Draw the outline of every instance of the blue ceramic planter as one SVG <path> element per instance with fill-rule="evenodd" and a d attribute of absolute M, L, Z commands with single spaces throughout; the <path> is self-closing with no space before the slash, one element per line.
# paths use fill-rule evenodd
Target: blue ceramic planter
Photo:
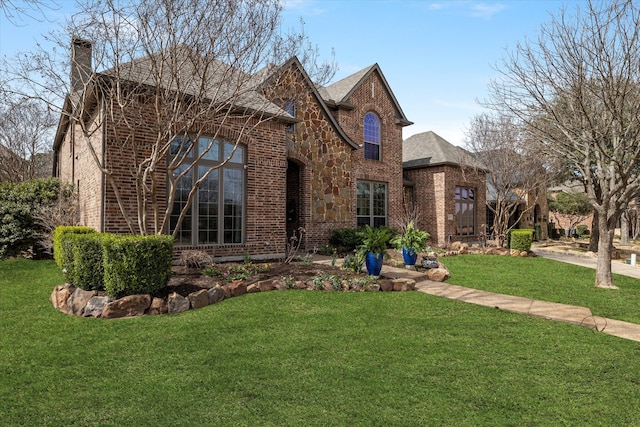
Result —
<path fill-rule="evenodd" d="M 403 246 L 402 251 L 405 265 L 407 265 L 412 266 L 416 264 L 418 253 L 409 249 Z"/>
<path fill-rule="evenodd" d="M 365 259 L 366 267 L 368 274 L 374 276 L 379 276 L 380 274 L 383 262 L 383 254 L 376 254 L 372 252 L 368 252 Z"/>

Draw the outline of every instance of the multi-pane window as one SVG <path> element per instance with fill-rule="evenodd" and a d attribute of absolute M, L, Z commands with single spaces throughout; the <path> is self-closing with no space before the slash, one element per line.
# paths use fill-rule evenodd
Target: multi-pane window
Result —
<path fill-rule="evenodd" d="M 176 237 L 176 244 L 195 245 L 218 243 L 242 243 L 245 205 L 244 200 L 245 177 L 244 168 L 245 161 L 244 148 L 239 145 L 233 153 L 234 144 L 222 139 L 213 139 L 209 137 L 201 137 L 195 142 L 181 137 L 173 141 L 171 147 L 171 156 L 186 154 L 184 161 L 174 172 L 175 177 L 192 166 L 190 170 L 177 182 L 175 198 L 170 219 L 170 232 L 176 229 L 178 219 L 182 210 L 186 207 L 189 193 L 197 181 L 201 181 L 192 204 L 188 209 Z M 219 165 L 230 156 L 230 161 L 223 166 Z M 198 159 L 202 153 L 202 158 Z"/>
<path fill-rule="evenodd" d="M 369 225 L 374 227 L 387 225 L 386 217 L 387 207 L 387 184 L 374 182 L 362 181 L 357 181 L 356 206 L 357 226 Z"/>
<path fill-rule="evenodd" d="M 475 235 L 475 213 L 476 209 L 475 190 L 473 189 L 462 187 L 456 187 L 455 192 L 455 210 L 456 230 L 456 234 L 462 236 Z"/>
<path fill-rule="evenodd" d="M 377 115 L 369 111 L 364 118 L 364 153 L 365 159 L 380 160 L 380 148 L 381 142 L 380 121 Z"/>

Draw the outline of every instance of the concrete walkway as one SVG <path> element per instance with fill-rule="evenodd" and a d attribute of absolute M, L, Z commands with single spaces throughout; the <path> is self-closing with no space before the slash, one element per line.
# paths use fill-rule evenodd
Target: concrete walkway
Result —
<path fill-rule="evenodd" d="M 416 290 L 433 295 L 512 312 L 536 316 L 551 320 L 564 322 L 582 326 L 604 333 L 622 338 L 640 342 L 640 325 L 622 321 L 595 316 L 591 312 L 589 308 L 542 301 L 526 298 L 482 291 L 455 285 L 427 280 L 425 274 L 417 271 L 404 268 L 396 268 L 384 265 L 380 275 L 390 278 L 410 278 L 416 280 Z M 595 260 L 579 257 L 568 254 L 552 254 L 549 258 L 580 265 L 595 268 Z M 624 265 L 629 268 L 620 268 L 616 265 L 614 272 L 619 274 L 632 273 L 634 278 L 638 268 Z M 540 252 L 539 255 L 547 257 L 547 253 Z M 632 267 L 633 271 L 629 271 Z"/>

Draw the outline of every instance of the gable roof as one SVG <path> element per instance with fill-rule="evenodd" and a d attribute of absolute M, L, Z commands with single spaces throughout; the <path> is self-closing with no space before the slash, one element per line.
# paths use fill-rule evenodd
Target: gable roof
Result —
<path fill-rule="evenodd" d="M 432 131 L 427 131 L 410 137 L 403 141 L 403 168 L 413 168 L 437 166 L 442 165 L 482 167 L 467 151 L 450 143 Z"/>
<path fill-rule="evenodd" d="M 326 116 L 340 137 L 349 145 L 355 149 L 360 148 L 344 131 L 337 121 L 336 117 L 332 114 L 315 84 L 311 80 L 298 58 L 295 55 L 279 67 L 268 66 L 259 71 L 253 76 L 253 80 L 257 87 L 261 88 L 277 77 L 290 67 L 296 67 L 303 77 L 304 81 Z"/>
<path fill-rule="evenodd" d="M 319 88 L 319 92 L 327 104 L 332 106 L 339 107 L 354 108 L 348 101 L 352 93 L 366 80 L 368 76 L 375 72 L 380 78 L 386 91 L 391 99 L 396 111 L 396 123 L 406 127 L 414 123 L 407 119 L 400 105 L 392 91 L 378 64 L 376 63 L 338 81 L 328 86 Z"/>

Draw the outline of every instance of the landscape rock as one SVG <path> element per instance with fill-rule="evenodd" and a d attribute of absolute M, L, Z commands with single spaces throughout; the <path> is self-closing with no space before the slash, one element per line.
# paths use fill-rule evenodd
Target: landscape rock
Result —
<path fill-rule="evenodd" d="M 190 293 L 188 296 L 189 302 L 190 300 L 190 305 L 192 309 L 198 309 L 209 305 L 209 298 L 208 293 L 206 289 L 203 289 L 198 291 Z"/>
<path fill-rule="evenodd" d="M 175 314 L 183 312 L 189 310 L 190 306 L 190 302 L 189 299 L 182 296 L 175 292 L 174 292 L 168 296 L 167 305 L 168 303 L 168 314 Z"/>
<path fill-rule="evenodd" d="M 72 314 L 78 316 L 82 316 L 85 307 L 90 299 L 98 293 L 94 290 L 95 291 L 86 291 L 80 288 L 76 288 L 67 301 L 67 313 Z"/>
<path fill-rule="evenodd" d="M 51 297 L 51 301 L 54 307 L 58 310 L 62 312 L 67 313 L 67 302 L 69 298 L 76 289 L 72 285 L 68 283 L 64 285 L 59 285 L 55 287 L 52 293 Z"/>
<path fill-rule="evenodd" d="M 272 280 L 264 280 L 256 283 L 262 293 L 263 292 L 270 291 L 274 289 L 274 281 Z"/>
<path fill-rule="evenodd" d="M 444 282 L 450 278 L 450 272 L 441 264 L 438 268 L 427 270 L 426 273 L 428 279 L 433 281 L 440 282 Z"/>
<path fill-rule="evenodd" d="M 299 280 L 296 280 L 293 287 L 294 289 L 301 290 L 306 289 L 306 285 L 303 281 Z"/>
<path fill-rule="evenodd" d="M 225 297 L 223 289 L 218 285 L 216 285 L 216 286 L 207 290 L 207 292 L 209 300 L 209 304 L 215 304 L 223 300 Z"/>
<path fill-rule="evenodd" d="M 114 301 L 108 303 L 104 308 L 101 315 L 102 318 L 116 318 L 142 316 L 151 304 L 151 296 L 147 294 L 139 295 L 129 295 Z"/>
<path fill-rule="evenodd" d="M 363 290 L 367 292 L 375 292 L 380 291 L 380 285 L 376 283 L 370 283 L 363 287 Z"/>
<path fill-rule="evenodd" d="M 449 249 L 450 251 L 457 252 L 459 251 L 462 245 L 462 242 L 458 241 L 455 241 L 450 244 Z"/>
<path fill-rule="evenodd" d="M 89 299 L 84 309 L 83 314 L 84 317 L 92 317 L 97 318 L 101 316 L 105 306 L 111 301 L 110 297 L 102 295 L 95 295 Z"/>
<path fill-rule="evenodd" d="M 168 313 L 168 306 L 166 301 L 162 298 L 154 297 L 151 302 L 151 304 L 146 314 L 153 315 L 159 315 Z"/>
<path fill-rule="evenodd" d="M 393 291 L 393 283 L 392 279 L 379 279 L 378 282 L 379 288 L 381 291 L 388 292 Z"/>
<path fill-rule="evenodd" d="M 254 283 L 247 286 L 247 293 L 253 293 L 260 292 L 260 290 L 259 286 L 255 283 Z"/>
<path fill-rule="evenodd" d="M 247 293 L 247 284 L 240 280 L 238 280 L 233 282 L 228 286 L 231 296 L 234 297 L 239 296 L 244 294 Z"/>
<path fill-rule="evenodd" d="M 393 281 L 392 279 L 393 287 L 393 291 L 398 292 L 402 292 L 415 290 L 415 280 L 411 279 L 394 279 Z"/>

